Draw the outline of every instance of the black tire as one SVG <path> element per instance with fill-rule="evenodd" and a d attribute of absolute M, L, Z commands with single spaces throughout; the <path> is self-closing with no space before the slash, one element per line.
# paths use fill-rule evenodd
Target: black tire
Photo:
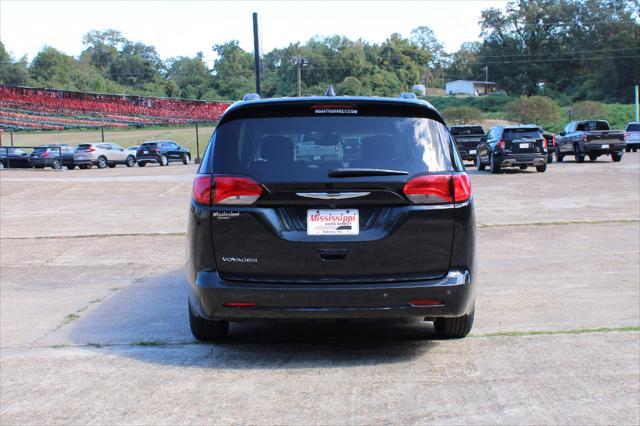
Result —
<path fill-rule="evenodd" d="M 74 165 L 70 165 L 66 167 L 68 168 L 66 169 L 70 170 L 74 170 L 76 166 Z"/>
<path fill-rule="evenodd" d="M 0 161 L 0 169 L 4 169 L 5 167 L 5 165 L 3 161 Z"/>
<path fill-rule="evenodd" d="M 547 159 L 547 163 L 552 163 L 553 161 L 553 157 L 554 157 L 552 153 L 550 154 L 548 154 Z"/>
<path fill-rule="evenodd" d="M 585 157 L 584 153 L 581 152 L 580 147 L 579 145 L 575 145 L 574 148 L 574 153 L 575 161 L 578 163 L 583 163 L 585 158 Z"/>
<path fill-rule="evenodd" d="M 107 164 L 107 159 L 103 156 L 102 156 L 97 159 L 97 166 L 99 169 L 103 169 L 107 167 L 108 163 Z"/>
<path fill-rule="evenodd" d="M 228 336 L 229 328 L 229 322 L 221 320 L 210 320 L 202 318 L 194 314 L 189 303 L 189 322 L 191 331 L 193 335 L 197 340 L 204 341 L 220 340 Z"/>
<path fill-rule="evenodd" d="M 445 318 L 436 318 L 434 322 L 435 331 L 440 338 L 446 339 L 463 338 L 471 331 L 474 320 L 475 306 L 471 312 L 471 313 L 459 317 Z"/>
<path fill-rule="evenodd" d="M 116 164 L 114 163 L 109 163 L 108 166 L 110 168 L 115 168 L 116 166 Z"/>
<path fill-rule="evenodd" d="M 62 163 L 58 160 L 54 160 L 51 166 L 51 168 L 55 170 L 59 170 L 62 169 Z"/>
<path fill-rule="evenodd" d="M 137 163 L 139 167 L 144 167 L 146 166 L 146 162 L 139 162 Z"/>
<path fill-rule="evenodd" d="M 625 152 L 631 152 L 631 148 L 630 147 L 626 147 L 625 150 Z"/>
<path fill-rule="evenodd" d="M 128 156 L 125 163 L 127 167 L 132 167 L 135 165 L 136 161 L 135 157 L 130 155 L 131 156 Z"/>
<path fill-rule="evenodd" d="M 475 164 L 477 168 L 479 171 L 483 171 L 486 169 L 486 165 L 482 163 L 480 155 L 480 153 L 477 153 L 476 155 Z"/>
<path fill-rule="evenodd" d="M 612 161 L 615 162 L 620 162 L 623 156 L 623 153 L 621 152 L 613 152 L 611 153 Z"/>
<path fill-rule="evenodd" d="M 558 152 L 556 152 L 556 162 L 563 162 L 564 156 L 564 155 Z"/>
<path fill-rule="evenodd" d="M 168 166 L 169 163 L 168 158 L 166 155 L 161 155 L 159 159 L 159 165 L 162 166 Z"/>
<path fill-rule="evenodd" d="M 633 148 L 633 151 L 634 153 L 637 152 L 638 148 Z"/>
<path fill-rule="evenodd" d="M 526 165 L 521 165 L 519 166 L 520 170 L 526 170 L 528 166 Z"/>
<path fill-rule="evenodd" d="M 598 156 L 594 154 L 590 154 L 589 157 L 590 161 L 593 162 L 597 160 Z"/>
<path fill-rule="evenodd" d="M 184 165 L 188 165 L 190 161 L 190 158 L 189 154 L 184 154 L 182 160 Z"/>
<path fill-rule="evenodd" d="M 535 166 L 538 173 L 539 172 L 545 172 L 547 168 L 547 164 L 545 162 L 544 164 Z"/>
<path fill-rule="evenodd" d="M 490 168 L 491 173 L 496 174 L 500 172 L 500 165 L 496 164 L 495 161 L 493 153 L 492 152 L 489 156 L 490 160 L 489 168 Z"/>

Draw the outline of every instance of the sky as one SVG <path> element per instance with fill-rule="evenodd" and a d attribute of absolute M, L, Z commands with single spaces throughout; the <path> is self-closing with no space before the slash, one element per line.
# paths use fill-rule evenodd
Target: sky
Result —
<path fill-rule="evenodd" d="M 456 51 L 463 42 L 478 40 L 480 31 L 478 21 L 482 10 L 491 7 L 504 8 L 506 1 L 255 1 L 58 1 L 0 0 L 0 38 L 9 52 L 17 59 L 26 54 L 31 61 L 43 46 L 49 45 L 76 57 L 83 50 L 82 37 L 90 30 L 117 29 L 128 39 L 153 45 L 163 59 L 178 56 L 193 56 L 201 50 L 210 67 L 215 57 L 211 46 L 231 40 L 239 40 L 241 48 L 253 52 L 252 25 L 252 11 L 259 14 L 263 52 L 286 46 L 292 42 L 304 42 L 314 36 L 343 35 L 353 39 L 361 38 L 370 42 L 379 43 L 395 32 L 407 37 L 413 28 L 426 25 L 433 30 L 448 52 Z"/>

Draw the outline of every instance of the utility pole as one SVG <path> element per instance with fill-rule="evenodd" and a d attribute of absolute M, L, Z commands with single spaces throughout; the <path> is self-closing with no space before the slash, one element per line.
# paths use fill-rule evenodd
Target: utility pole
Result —
<path fill-rule="evenodd" d="M 485 75 L 485 83 L 489 82 L 488 81 L 488 66 L 486 66 L 484 67 Z"/>
<path fill-rule="evenodd" d="M 297 55 L 292 58 L 292 62 L 296 65 L 297 77 L 297 96 L 300 97 L 301 95 L 301 70 L 302 66 L 307 66 L 308 64 L 308 59 L 305 57 L 300 56 L 302 55 Z"/>
<path fill-rule="evenodd" d="M 198 124 L 196 121 L 195 125 L 196 137 L 196 152 L 197 150 L 195 161 L 194 159 L 195 164 L 200 164 L 201 160 L 200 156 L 199 143 L 199 135 Z"/>
<path fill-rule="evenodd" d="M 256 92 L 259 96 L 261 93 L 261 81 L 260 58 L 259 33 L 258 24 L 258 14 L 254 12 L 253 15 L 253 25 L 254 47 L 255 73 Z"/>
<path fill-rule="evenodd" d="M 636 122 L 640 122 L 639 99 L 639 87 L 637 84 L 635 87 L 635 120 Z"/>

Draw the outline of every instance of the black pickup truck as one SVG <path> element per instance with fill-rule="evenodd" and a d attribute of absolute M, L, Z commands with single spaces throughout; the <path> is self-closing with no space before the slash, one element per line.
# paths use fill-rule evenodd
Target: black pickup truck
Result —
<path fill-rule="evenodd" d="M 463 160 L 474 161 L 476 157 L 477 147 L 483 137 L 484 137 L 485 133 L 482 127 L 477 125 L 459 125 L 450 127 L 450 133 L 453 139 L 456 144 L 461 157 Z"/>
<path fill-rule="evenodd" d="M 601 120 L 586 120 L 582 121 L 574 121 L 567 124 L 562 132 L 561 131 L 556 139 L 557 145 L 556 157 L 558 162 L 562 162 L 565 155 L 573 155 L 578 163 L 583 163 L 586 155 L 591 161 L 595 161 L 600 155 L 611 155 L 613 162 L 619 162 L 622 158 L 624 149 L 626 145 L 623 131 L 611 130 L 607 121 Z"/>

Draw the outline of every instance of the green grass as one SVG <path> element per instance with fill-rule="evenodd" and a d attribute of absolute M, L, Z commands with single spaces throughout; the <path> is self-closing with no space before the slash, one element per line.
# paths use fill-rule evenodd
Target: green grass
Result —
<path fill-rule="evenodd" d="M 140 129 L 104 129 L 105 141 L 119 144 L 125 147 L 138 145 L 147 140 L 170 139 L 187 148 L 192 152 L 192 158 L 196 157 L 196 136 L 195 127 L 156 127 Z M 44 144 L 65 143 L 73 146 L 83 143 L 101 141 L 101 131 L 73 131 L 59 132 L 14 132 L 14 146 L 35 146 Z M 213 126 L 203 127 L 199 126 L 198 133 L 201 157 L 204 152 L 214 128 Z M 9 145 L 8 133 L 3 134 L 3 145 Z"/>

